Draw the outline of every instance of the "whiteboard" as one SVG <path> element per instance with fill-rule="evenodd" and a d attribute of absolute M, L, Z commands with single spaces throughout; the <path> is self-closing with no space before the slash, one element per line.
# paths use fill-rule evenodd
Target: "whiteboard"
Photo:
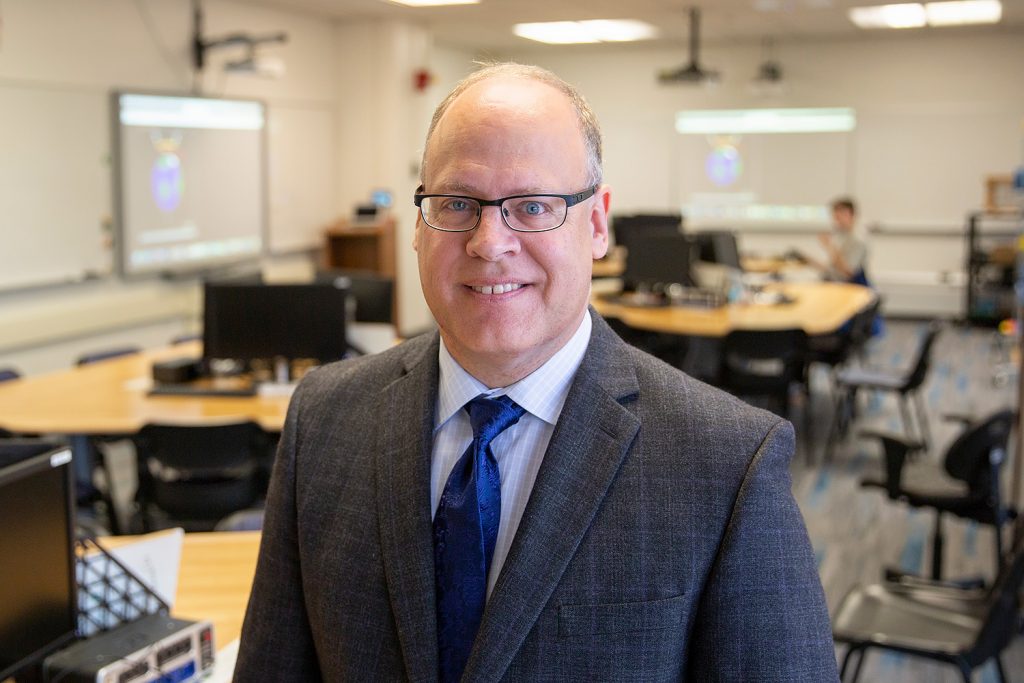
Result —
<path fill-rule="evenodd" d="M 109 157 L 110 124 L 108 118 L 108 95 L 103 92 L 33 88 L 0 84 L 0 289 L 5 289 L 79 280 L 109 273 L 112 267 L 109 228 L 111 197 Z"/>
<path fill-rule="evenodd" d="M 336 171 L 334 156 L 336 151 L 334 117 L 330 108 L 295 107 L 271 104 L 268 109 L 269 248 L 273 254 L 321 246 L 325 227 L 336 215 L 335 203 Z"/>

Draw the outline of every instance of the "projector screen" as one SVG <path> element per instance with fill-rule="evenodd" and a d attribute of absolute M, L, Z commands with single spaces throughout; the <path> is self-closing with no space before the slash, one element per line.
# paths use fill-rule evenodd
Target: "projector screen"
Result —
<path fill-rule="evenodd" d="M 825 226 L 829 220 L 828 203 L 837 196 L 849 192 L 855 115 L 851 109 L 827 109 L 724 110 L 683 112 L 676 117 L 679 134 L 679 179 L 682 191 L 682 210 L 690 227 L 726 225 L 733 227 L 750 227 L 760 224 Z"/>
<path fill-rule="evenodd" d="M 259 101 L 114 92 L 114 205 L 117 212 L 119 265 L 122 275 L 191 273 L 254 258 L 263 252 L 265 228 L 265 106 Z"/>

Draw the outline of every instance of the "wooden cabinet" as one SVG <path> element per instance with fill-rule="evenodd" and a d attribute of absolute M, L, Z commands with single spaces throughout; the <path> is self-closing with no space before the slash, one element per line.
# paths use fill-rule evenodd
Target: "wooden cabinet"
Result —
<path fill-rule="evenodd" d="M 395 220 L 389 216 L 374 222 L 356 222 L 345 219 L 340 219 L 328 227 L 325 234 L 325 268 L 334 268 L 367 270 L 392 277 L 396 277 L 395 256 Z"/>
<path fill-rule="evenodd" d="M 352 221 L 348 219 L 340 219 L 326 228 L 325 235 L 323 265 L 325 269 L 340 269 L 369 271 L 389 277 L 394 281 L 392 307 L 392 315 L 395 326 L 399 329 L 399 320 L 398 295 L 399 287 L 396 263 L 395 238 L 395 219 L 389 215 L 374 221 Z"/>

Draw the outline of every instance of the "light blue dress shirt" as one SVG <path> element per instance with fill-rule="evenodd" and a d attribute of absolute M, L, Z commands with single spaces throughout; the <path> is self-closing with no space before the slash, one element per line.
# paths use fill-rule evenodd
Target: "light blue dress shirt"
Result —
<path fill-rule="evenodd" d="M 496 437 L 491 444 L 501 475 L 501 512 L 498 535 L 488 578 L 488 597 L 493 588 L 505 560 L 526 506 L 545 452 L 567 396 L 570 385 L 589 344 L 592 322 L 588 312 L 569 341 L 545 363 L 531 374 L 508 387 L 489 389 L 463 369 L 450 354 L 442 341 L 439 354 L 439 381 L 431 469 L 432 514 L 436 512 L 444 486 L 453 467 L 472 441 L 472 426 L 463 405 L 478 396 L 492 397 L 506 394 L 527 411 L 519 422 Z"/>

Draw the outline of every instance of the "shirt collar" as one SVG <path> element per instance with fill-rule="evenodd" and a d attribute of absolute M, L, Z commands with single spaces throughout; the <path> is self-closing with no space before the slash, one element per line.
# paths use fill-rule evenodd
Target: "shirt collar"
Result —
<path fill-rule="evenodd" d="M 435 426 L 435 431 L 445 423 L 469 401 L 480 395 L 491 396 L 507 395 L 531 414 L 552 425 L 556 423 L 567 396 L 570 384 L 583 358 L 590 340 L 592 325 L 591 317 L 587 311 L 576 331 L 566 344 L 541 366 L 526 377 L 507 387 L 490 389 L 471 375 L 451 356 L 442 338 L 439 351 L 439 383 Z"/>

